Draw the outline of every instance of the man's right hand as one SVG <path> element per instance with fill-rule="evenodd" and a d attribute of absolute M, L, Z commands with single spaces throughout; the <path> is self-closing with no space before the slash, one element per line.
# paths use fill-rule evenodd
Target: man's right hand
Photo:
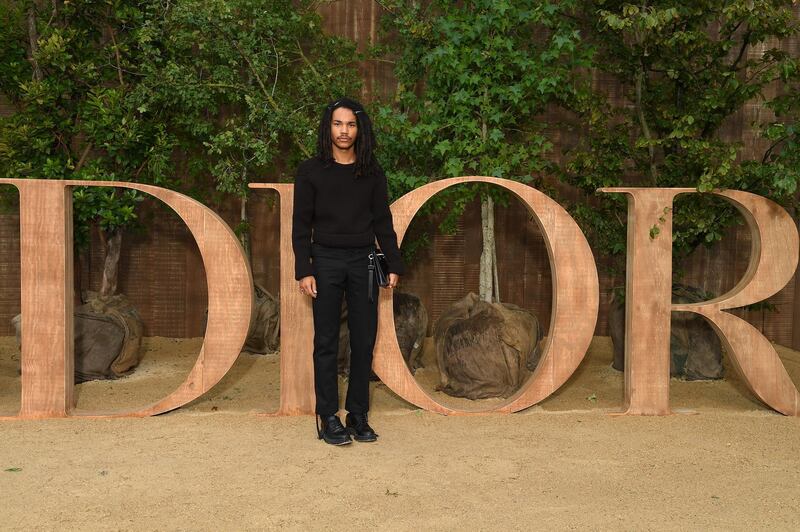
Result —
<path fill-rule="evenodd" d="M 317 296 L 316 281 L 314 276 L 307 276 L 299 280 L 299 288 L 301 292 L 306 295 L 309 295 L 314 298 Z"/>

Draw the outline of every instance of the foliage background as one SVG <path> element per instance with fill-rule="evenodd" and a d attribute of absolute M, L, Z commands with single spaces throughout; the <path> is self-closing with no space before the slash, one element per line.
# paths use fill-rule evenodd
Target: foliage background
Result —
<path fill-rule="evenodd" d="M 619 282 L 619 264 L 606 259 L 620 255 L 624 249 L 620 235 L 624 234 L 619 215 L 625 206 L 611 196 L 598 196 L 593 192 L 596 187 L 616 184 L 620 181 L 647 184 L 651 176 L 651 158 L 655 163 L 659 183 L 675 183 L 683 167 L 692 170 L 682 175 L 693 183 L 718 184 L 735 183 L 737 187 L 757 191 L 764 191 L 791 209 L 794 205 L 794 187 L 798 165 L 796 122 L 798 107 L 796 60 L 798 56 L 798 47 L 793 25 L 797 20 L 797 10 L 788 18 L 783 10 L 791 8 L 791 2 L 706 2 L 704 12 L 696 2 L 656 2 L 653 7 L 641 11 L 641 4 L 624 4 L 620 2 L 569 2 L 574 9 L 559 20 L 581 31 L 580 45 L 593 53 L 594 68 L 577 69 L 574 80 L 586 82 L 592 90 L 587 92 L 568 90 L 576 96 L 560 99 L 555 106 L 550 103 L 531 121 L 546 125 L 539 131 L 548 144 L 537 164 L 543 174 L 533 176 L 536 184 L 552 194 L 575 214 L 588 234 L 600 262 L 609 273 L 601 275 L 607 289 L 608 283 Z M 86 116 L 94 116 L 99 127 L 92 129 L 79 124 L 73 146 L 69 144 L 73 166 L 79 161 L 89 134 L 101 146 L 104 142 L 119 153 L 133 149 L 133 155 L 126 155 L 120 162 L 106 157 L 105 151 L 96 150 L 101 157 L 86 157 L 83 168 L 93 169 L 97 177 L 135 173 L 145 160 L 157 162 L 152 168 L 146 163 L 137 179 L 161 179 L 174 182 L 170 185 L 192 193 L 221 208 L 232 226 L 240 225 L 238 191 L 241 191 L 241 167 L 238 162 L 253 158 L 247 169 L 247 179 L 272 180 L 291 179 L 291 167 L 302 155 L 299 150 L 290 155 L 293 142 L 288 142 L 284 152 L 289 155 L 275 159 L 262 158 L 262 154 L 268 154 L 275 146 L 266 147 L 267 142 L 261 118 L 268 115 L 252 115 L 259 120 L 249 119 L 247 102 L 231 97 L 242 94 L 239 90 L 213 91 L 194 87 L 197 111 L 189 116 L 230 118 L 229 122 L 208 120 L 210 129 L 200 134 L 206 136 L 200 143 L 185 120 L 183 124 L 170 106 L 159 103 L 141 113 L 137 110 L 144 98 L 153 98 L 153 86 L 134 84 L 135 76 L 123 77 L 126 89 L 122 91 L 119 83 L 115 48 L 119 50 L 123 68 L 132 72 L 148 66 L 139 59 L 147 49 L 135 43 L 134 35 L 145 27 L 135 22 L 136 17 L 148 17 L 147 9 L 156 9 L 159 4 L 152 2 L 55 2 L 63 10 L 79 4 L 85 8 L 91 8 L 97 16 L 89 17 L 75 13 L 85 26 L 102 26 L 113 20 L 121 20 L 120 32 L 116 34 L 117 47 L 111 42 L 107 30 L 97 32 L 103 45 L 95 54 L 99 72 L 92 94 L 103 96 L 92 115 L 88 87 L 81 88 L 76 80 L 95 79 L 73 75 L 79 97 L 74 99 L 86 107 Z M 335 57 L 348 56 L 346 61 L 337 61 L 330 66 L 356 67 L 363 83 L 359 96 L 373 103 L 373 114 L 380 114 L 378 103 L 394 112 L 403 111 L 400 97 L 396 99 L 399 75 L 395 76 L 394 71 L 401 61 L 396 52 L 370 49 L 370 44 L 400 42 L 397 28 L 388 27 L 386 36 L 378 33 L 379 22 L 390 19 L 388 10 L 371 1 L 362 1 L 301 3 L 329 34 L 351 38 L 353 42 L 340 44 L 341 48 L 335 48 Z M 35 153 L 59 160 L 50 164 L 48 177 L 58 177 L 58 169 L 70 168 L 63 162 L 68 159 L 65 148 L 53 140 L 53 127 L 66 127 L 71 123 L 56 111 L 72 112 L 73 107 L 45 99 L 43 103 L 35 102 L 32 109 L 41 109 L 27 119 L 27 127 L 33 141 L 16 143 L 26 149 L 37 146 L 36 138 L 45 138 L 44 147 Z M 15 22 L 14 31 L 0 31 L 4 53 L 2 57 L 2 93 L 20 109 L 18 95 L 7 83 L 15 77 L 31 78 L 31 67 L 24 54 L 26 24 L 23 9 L 21 23 Z M 723 235 L 736 240 L 736 232 L 726 228 L 737 218 L 699 204 L 678 207 L 685 212 L 687 221 L 695 219 L 707 222 L 707 227 L 699 232 L 684 232 L 685 237 L 676 247 L 678 254 L 688 255 L 693 246 L 716 243 Z M 729 45 L 704 41 L 699 28 L 710 20 L 714 13 L 740 13 L 747 22 L 732 32 Z M 393 161 L 408 162 L 401 154 L 406 140 L 400 135 L 393 135 L 390 142 L 383 141 L 384 166 L 394 174 L 390 183 L 392 195 L 396 198 L 411 186 L 406 179 L 394 178 L 407 170 Z M 430 273 L 442 267 L 429 261 L 439 245 L 450 237 L 438 232 L 429 240 L 431 251 L 418 254 L 422 280 L 416 280 L 410 275 L 405 281 L 406 287 L 422 293 L 426 302 L 437 301 L 443 296 L 425 292 L 424 281 L 429 283 Z M 647 67 L 642 102 L 642 109 L 650 129 L 651 143 L 644 142 L 640 118 L 636 105 L 636 81 L 642 57 Z M 765 30 L 755 32 L 747 39 L 753 39 L 737 64 L 742 67 L 736 74 L 719 77 L 719 73 L 730 69 L 737 56 L 744 29 L 751 24 L 765 26 Z M 206 75 L 207 71 L 184 69 L 185 77 L 167 78 L 161 64 L 152 69 L 174 88 L 202 72 Z M 731 78 L 750 77 L 760 70 L 759 63 L 766 58 L 769 63 L 760 65 L 765 69 L 753 79 L 757 87 L 734 87 Z M 273 211 L 257 202 L 247 207 L 252 224 L 259 215 L 273 216 Z M 176 62 L 180 65 L 181 46 L 190 47 L 191 36 L 188 31 L 181 42 L 177 35 L 173 44 Z M 511 251 L 501 253 L 514 255 L 521 248 L 507 228 L 502 237 Z M 265 284 L 274 286 L 275 269 L 260 270 L 256 263 L 254 273 L 261 276 Z M 246 85 L 250 94 L 258 96 L 260 88 L 257 80 L 243 77 L 236 82 Z M 120 124 L 122 116 L 130 116 L 139 120 L 134 127 L 105 128 L 104 124 Z M 9 23 L 10 9 L 27 3 L 1 2 L 3 24 Z M 229 45 L 209 53 L 212 62 L 224 58 L 233 47 Z M 711 257 L 718 267 L 735 269 L 734 264 L 726 265 L 727 259 L 717 260 L 718 253 L 712 250 L 710 255 L 702 251 L 703 256 Z M 46 157 L 37 158 L 27 154 L 17 160 L 39 161 L 36 168 L 46 168 Z M 40 2 L 45 21 L 51 17 L 51 2 Z M 212 98 L 211 110 L 218 106 L 219 112 L 201 113 L 206 102 L 201 98 Z M 0 142 L 0 152 L 7 153 L 8 132 L 4 129 Z M 213 2 L 202 8 L 208 11 L 232 4 L 228 2 Z M 787 320 L 792 310 L 783 306 L 783 316 L 771 316 L 768 320 Z M 23 45 L 15 53 L 7 54 L 9 40 Z M 219 36 L 202 30 L 196 40 L 211 39 Z M 187 9 L 183 16 L 200 24 L 200 17 Z M 87 68 L 85 62 L 73 61 L 65 68 Z M 264 73 L 268 67 L 266 46 L 256 50 L 263 53 Z M 0 156 L 0 167 L 5 173 L 9 168 L 9 160 Z M 461 258 L 460 267 L 467 268 L 466 278 L 470 279 L 469 260 Z M 739 243 L 730 245 L 740 250 L 746 250 L 748 243 L 739 239 Z M 275 224 L 263 223 L 254 231 L 262 233 Z M 293 125 L 281 139 L 291 138 L 291 131 L 303 131 Z M 154 23 L 167 24 L 164 16 L 153 16 Z M 678 28 L 684 41 L 670 40 Z M 231 177 L 224 192 L 217 190 L 227 177 Z M 676 67 L 677 79 L 669 76 L 669 65 Z M 119 13 L 112 16 L 105 14 L 109 8 L 120 9 Z M 263 139 L 263 143 L 248 143 L 239 139 Z M 58 60 L 48 67 L 60 74 Z M 404 245 L 404 251 L 414 251 L 409 239 Z M 259 256 L 265 252 L 254 250 L 260 265 L 265 262 Z M 52 93 L 61 99 L 67 92 L 56 90 Z M 309 56 L 325 61 L 325 54 Z M 707 133 L 705 123 L 712 123 L 712 130 Z M 774 32 L 785 32 L 786 38 L 778 37 Z M 242 157 L 240 146 L 250 150 Z M 123 276 L 133 274 L 123 266 Z M 399 4 L 413 9 L 413 2 Z M 158 125 L 169 126 L 160 134 Z M 178 2 L 169 4 L 188 6 L 193 4 Z M 729 101 L 731 106 L 719 105 L 720 101 Z M 83 45 L 87 43 L 78 39 L 71 42 Z M 136 245 L 142 245 L 147 239 L 138 239 Z M 63 82 L 63 76 L 59 74 L 56 81 Z M 312 85 L 309 90 L 317 92 L 318 88 Z M 316 117 L 310 112 L 310 124 Z M 521 302 L 527 306 L 527 302 L 530 294 Z M 510 293 L 507 299 L 512 300 L 516 296 Z M 534 289 L 525 287 L 525 294 Z M 764 53 L 774 48 L 776 53 Z M 681 90 L 684 96 L 676 99 Z M 712 35 L 726 35 L 724 31 Z M 145 118 L 152 113 L 152 121 Z M 216 43 L 224 45 L 223 38 Z M 599 330 L 603 328 L 602 315 Z M 255 5 L 241 2 L 242 6 Z M 44 137 L 36 136 L 43 131 Z"/>

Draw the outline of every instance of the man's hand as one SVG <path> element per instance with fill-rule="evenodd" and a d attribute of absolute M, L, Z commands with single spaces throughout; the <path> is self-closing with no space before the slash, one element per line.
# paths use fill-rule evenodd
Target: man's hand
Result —
<path fill-rule="evenodd" d="M 299 286 L 300 292 L 304 294 L 309 295 L 316 299 L 317 295 L 316 281 L 314 276 L 306 276 L 299 281 Z"/>
<path fill-rule="evenodd" d="M 387 288 L 391 288 L 392 289 L 396 287 L 399 281 L 399 275 L 395 273 L 389 273 L 389 284 Z"/>

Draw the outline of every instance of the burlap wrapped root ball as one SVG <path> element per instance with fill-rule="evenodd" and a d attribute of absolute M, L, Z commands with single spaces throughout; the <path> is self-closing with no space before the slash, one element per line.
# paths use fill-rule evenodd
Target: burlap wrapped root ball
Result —
<path fill-rule="evenodd" d="M 725 373 L 722 361 L 722 347 L 718 336 L 704 318 L 696 314 L 688 312 L 671 312 L 670 358 L 670 373 L 672 377 L 682 377 L 688 380 L 706 380 L 721 379 Z M 625 303 L 618 290 L 611 299 L 609 313 L 609 325 L 614 351 L 613 369 L 624 371 L 625 319 Z M 672 296 L 674 304 L 699 303 L 713 298 L 696 287 L 674 283 L 672 287 Z"/>
<path fill-rule="evenodd" d="M 393 313 L 395 325 L 395 331 L 400 349 L 407 366 L 412 374 L 422 366 L 422 349 L 428 325 L 428 314 L 419 297 L 413 294 L 394 290 L 393 295 Z M 347 303 L 343 301 L 340 327 L 338 361 L 338 370 L 340 374 L 347 375 L 349 371 L 350 350 L 349 337 L 349 330 L 347 324 Z"/>
<path fill-rule="evenodd" d="M 79 383 L 91 380 L 114 379 L 130 373 L 140 362 L 143 324 L 138 313 L 126 296 L 119 294 L 112 296 L 100 296 L 93 292 L 88 292 L 86 298 L 87 302 L 75 308 L 74 317 L 74 332 L 75 382 Z M 21 314 L 12 319 L 16 332 L 17 340 L 21 345 L 21 337 L 23 318 Z"/>
<path fill-rule="evenodd" d="M 519 389 L 531 374 L 538 362 L 538 347 L 542 334 L 538 320 L 531 312 L 509 303 L 491 303 L 483 301 L 474 292 L 450 306 L 438 320 L 434 329 L 436 356 L 439 368 L 440 382 L 438 389 L 452 396 L 479 399 L 494 397 L 509 397 Z"/>
<path fill-rule="evenodd" d="M 242 351 L 254 354 L 264 354 L 278 352 L 280 344 L 280 305 L 279 300 L 260 285 L 254 283 L 254 301 L 248 333 Z"/>
<path fill-rule="evenodd" d="M 254 282 L 254 299 L 248 331 L 245 342 L 242 348 L 242 353 L 248 353 L 254 355 L 274 354 L 278 352 L 280 347 L 280 300 L 260 285 Z M 207 327 L 208 315 L 208 309 L 206 308 L 201 326 L 204 331 Z"/>

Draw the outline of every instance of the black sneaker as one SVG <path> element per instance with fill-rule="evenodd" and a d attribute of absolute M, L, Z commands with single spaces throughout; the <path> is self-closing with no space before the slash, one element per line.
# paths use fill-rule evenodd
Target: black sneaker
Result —
<path fill-rule="evenodd" d="M 372 442 L 377 440 L 378 436 L 368 424 L 367 414 L 362 414 L 348 413 L 346 416 L 346 426 L 348 431 L 356 441 L 363 442 Z"/>
<path fill-rule="evenodd" d="M 321 423 L 321 427 L 317 425 L 318 438 L 323 440 L 327 443 L 333 445 L 345 445 L 353 442 L 348 432 L 342 424 L 338 416 L 334 414 L 330 416 L 319 416 Z"/>

